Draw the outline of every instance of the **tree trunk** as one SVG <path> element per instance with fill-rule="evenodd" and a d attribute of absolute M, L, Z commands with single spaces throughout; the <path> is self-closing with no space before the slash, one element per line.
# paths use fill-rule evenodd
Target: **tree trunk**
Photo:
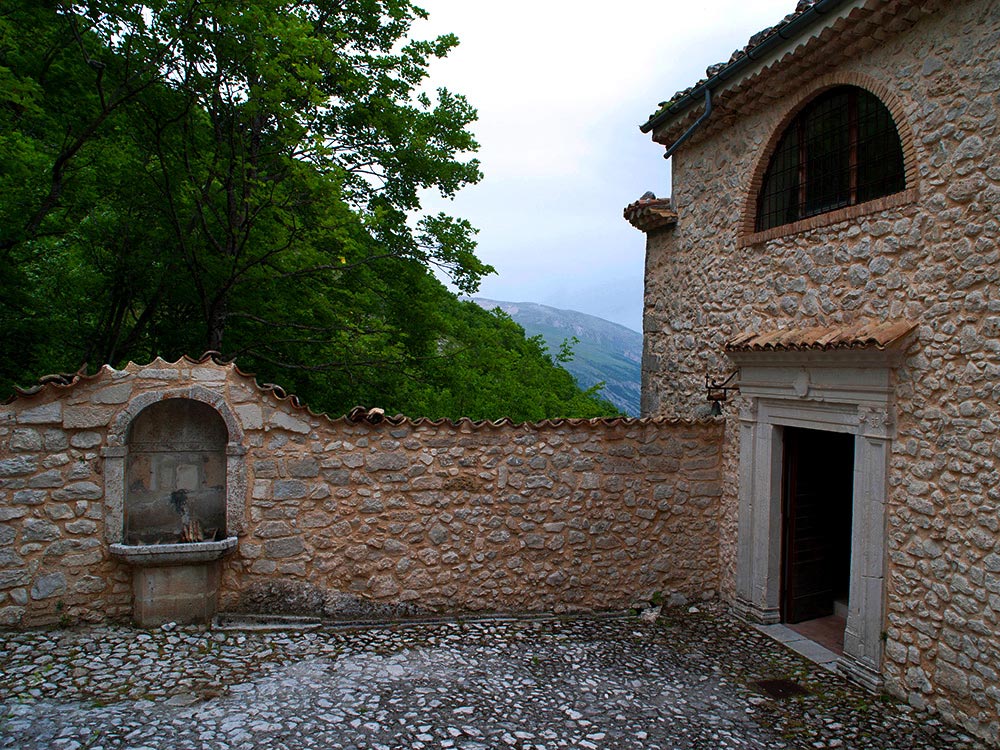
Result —
<path fill-rule="evenodd" d="M 224 299 L 216 302 L 209 311 L 208 322 L 207 350 L 222 353 L 222 348 L 223 336 L 227 320 L 227 313 L 228 305 Z"/>

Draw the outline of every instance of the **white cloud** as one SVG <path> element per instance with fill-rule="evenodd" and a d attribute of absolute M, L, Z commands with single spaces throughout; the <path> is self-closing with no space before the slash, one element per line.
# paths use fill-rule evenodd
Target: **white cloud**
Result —
<path fill-rule="evenodd" d="M 480 157 L 486 177 L 483 184 L 462 192 L 454 203 L 433 202 L 434 208 L 464 216 L 480 229 L 480 256 L 501 273 L 484 283 L 483 294 L 496 298 L 571 307 L 640 329 L 644 237 L 621 219 L 621 208 L 649 189 L 666 196 L 669 182 L 662 150 L 637 128 L 656 108 L 657 103 L 702 78 L 708 65 L 725 60 L 752 35 L 794 9 L 794 0 L 718 0 L 710 5 L 674 1 L 654 3 L 623 0 L 614 4 L 560 0 L 510 0 L 502 4 L 454 0 L 422 0 L 431 19 L 416 26 L 414 35 L 428 37 L 453 31 L 462 43 L 447 59 L 433 63 L 431 83 L 466 95 L 481 117 L 473 129 L 481 144 Z"/>

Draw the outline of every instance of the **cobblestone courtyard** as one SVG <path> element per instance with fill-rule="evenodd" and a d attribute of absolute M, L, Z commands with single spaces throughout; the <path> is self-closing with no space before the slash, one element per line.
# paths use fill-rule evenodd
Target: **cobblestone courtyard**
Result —
<path fill-rule="evenodd" d="M 101 628 L 3 634 L 0 638 L 0 748 L 105 749 L 148 748 L 659 748 L 980 748 L 970 737 L 906 706 L 862 692 L 711 607 L 701 612 L 669 611 L 653 625 L 634 618 L 585 618 L 467 622 L 293 632 L 225 631 Z M 808 692 L 781 700 L 770 697 L 753 683 L 771 678 L 793 680 Z"/>

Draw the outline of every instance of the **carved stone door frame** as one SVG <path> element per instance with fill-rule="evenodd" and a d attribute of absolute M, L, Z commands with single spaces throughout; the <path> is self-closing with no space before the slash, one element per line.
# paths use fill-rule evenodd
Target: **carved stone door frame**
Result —
<path fill-rule="evenodd" d="M 739 386 L 744 403 L 740 416 L 739 506 L 735 611 L 749 621 L 768 624 L 780 621 L 781 566 L 782 428 L 794 427 L 854 434 L 854 463 L 850 587 L 848 613 L 840 671 L 871 690 L 880 690 L 885 604 L 885 542 L 888 471 L 894 428 L 893 383 L 900 352 L 873 348 L 829 351 L 765 351 L 731 352 L 727 354 L 740 369 Z"/>

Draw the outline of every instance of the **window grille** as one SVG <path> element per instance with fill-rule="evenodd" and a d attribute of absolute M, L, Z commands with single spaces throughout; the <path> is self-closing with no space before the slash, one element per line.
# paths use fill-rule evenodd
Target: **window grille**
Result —
<path fill-rule="evenodd" d="M 840 208 L 861 203 L 906 189 L 901 141 L 890 112 L 874 95 L 860 88 L 844 86 L 823 93 L 801 111 L 784 132 L 768 166 L 758 198 L 755 230 L 760 231 Z"/>

